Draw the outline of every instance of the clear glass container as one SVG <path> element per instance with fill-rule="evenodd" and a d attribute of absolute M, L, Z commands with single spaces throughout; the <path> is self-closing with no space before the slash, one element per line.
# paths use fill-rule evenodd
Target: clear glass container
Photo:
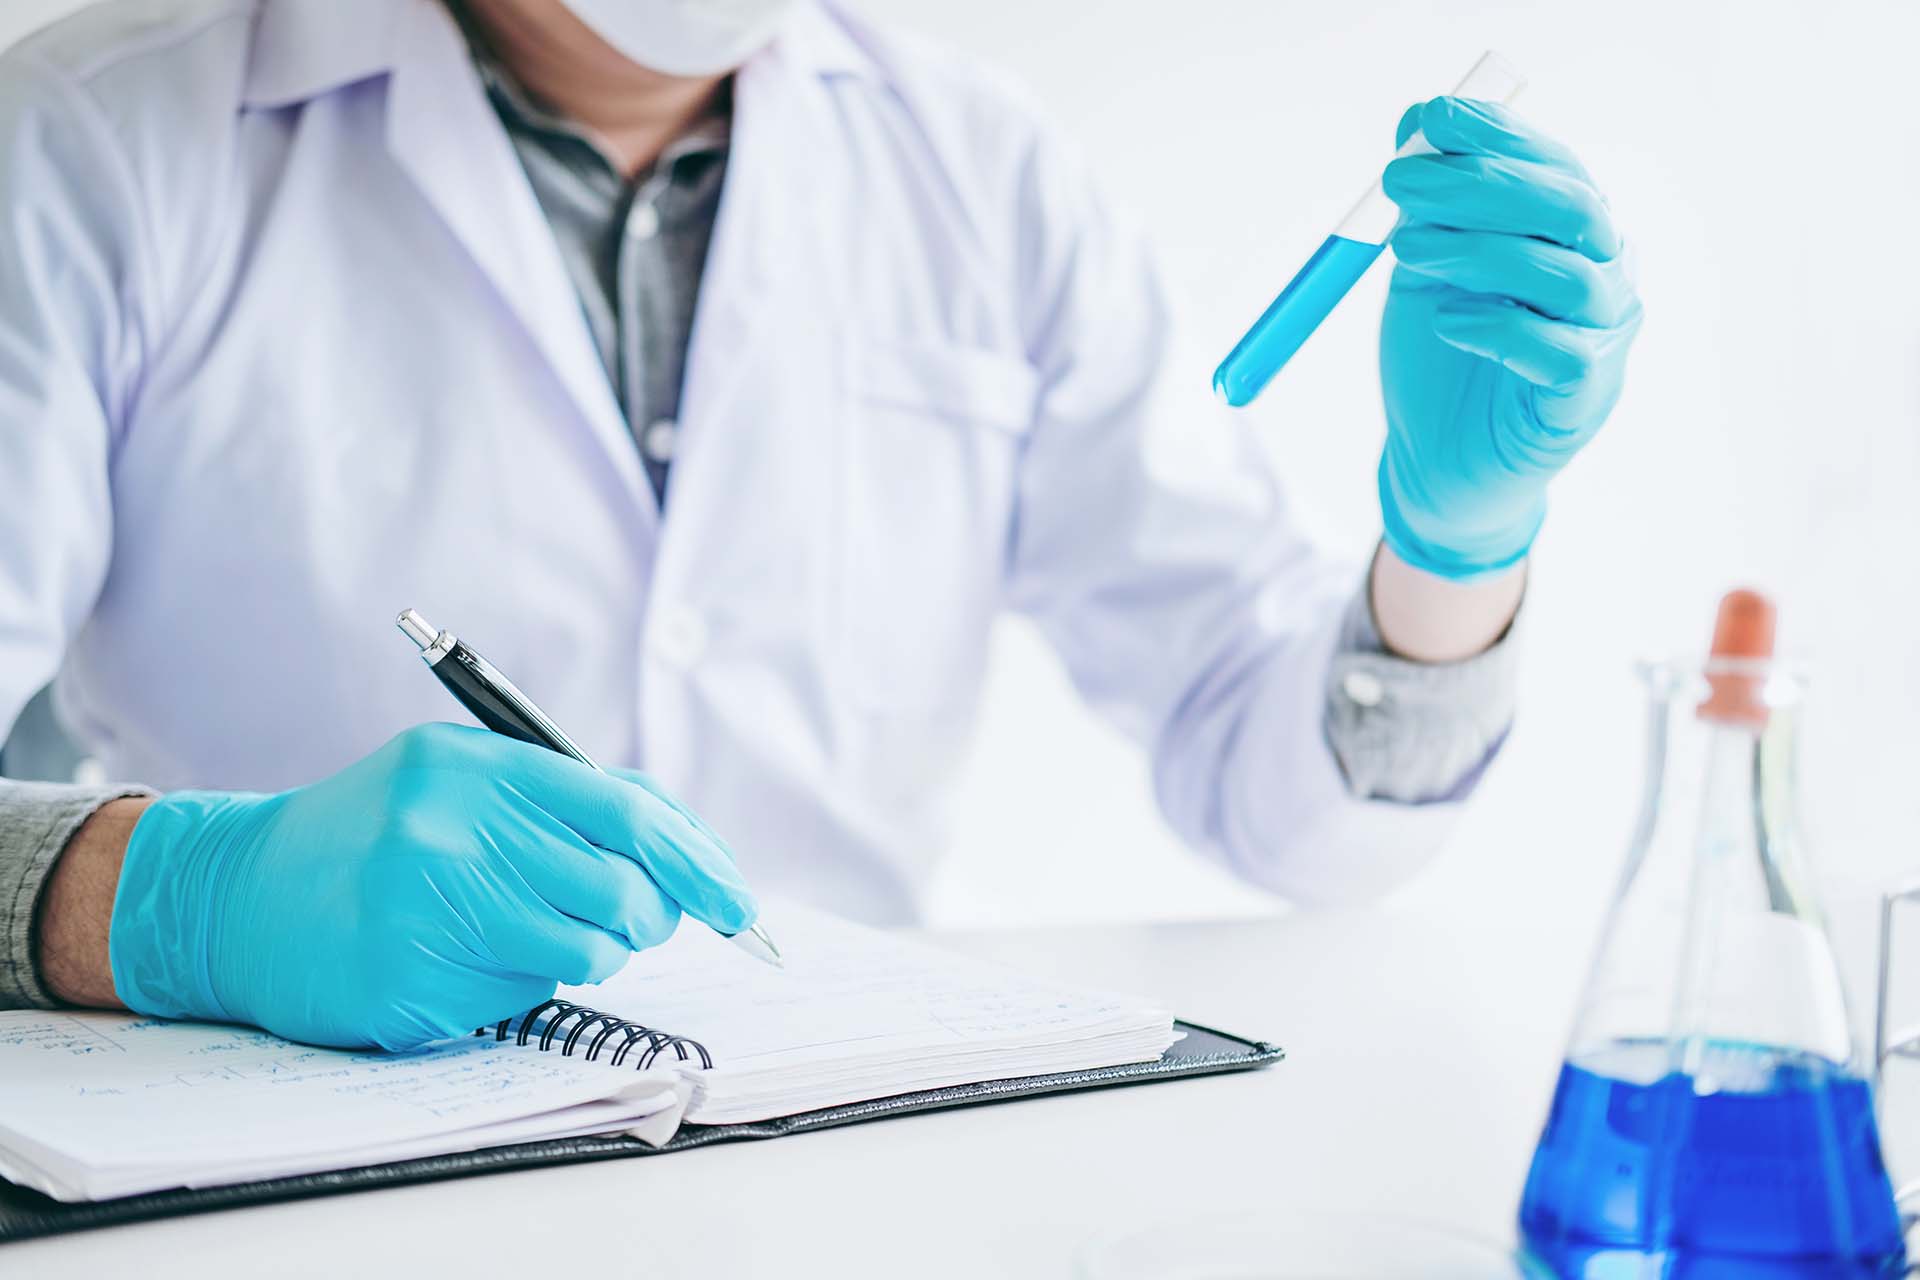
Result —
<path fill-rule="evenodd" d="M 1564 1277 L 1837 1277 L 1904 1275 L 1905 1251 L 1874 1117 L 1867 1056 L 1857 1050 L 1796 807 L 1796 749 L 1806 684 L 1797 672 L 1766 660 L 1717 658 L 1704 665 L 1650 664 L 1641 668 L 1648 728 L 1645 800 L 1523 1197 L 1519 1225 L 1530 1262 Z"/>

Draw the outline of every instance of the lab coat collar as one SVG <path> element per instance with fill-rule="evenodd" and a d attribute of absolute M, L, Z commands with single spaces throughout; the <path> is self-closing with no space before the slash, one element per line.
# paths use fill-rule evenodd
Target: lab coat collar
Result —
<path fill-rule="evenodd" d="M 800 72 L 824 78 L 877 75 L 879 69 L 864 49 L 856 43 L 839 17 L 812 0 L 802 0 L 785 24 L 769 52 Z"/>
<path fill-rule="evenodd" d="M 494 287 L 577 410 L 617 482 L 624 488 L 640 528 L 652 527 L 658 508 L 551 228 L 509 139 L 486 95 L 463 32 L 440 0 L 385 0 L 403 11 L 392 32 L 393 71 L 387 88 L 386 139 L 390 153 Z"/>
<path fill-rule="evenodd" d="M 385 74 L 388 150 L 502 297 L 577 409 L 617 484 L 626 491 L 639 533 L 657 532 L 659 511 L 550 228 L 484 92 L 457 23 L 440 0 L 263 0 L 246 98 L 257 108 L 291 105 Z M 872 72 L 873 64 L 831 13 L 803 0 L 774 45 L 742 66 L 736 81 L 733 156 L 697 311 L 682 421 L 708 421 L 724 413 L 732 391 L 724 367 L 769 340 L 753 303 L 783 285 L 810 238 L 801 228 L 814 216 L 810 151 L 796 140 L 823 81 Z M 675 490 L 690 489 L 700 463 L 677 449 Z"/>
<path fill-rule="evenodd" d="M 393 70 L 395 25 L 409 5 L 391 0 L 262 0 L 242 103 L 249 108 L 266 109 L 297 104 Z"/>
<path fill-rule="evenodd" d="M 720 208 L 699 291 L 688 355 L 671 481 L 654 564 L 653 592 L 662 600 L 700 598 L 706 565 L 717 554 L 755 560 L 750 525 L 739 517 L 740 473 L 769 457 L 787 458 L 794 469 L 785 475 L 803 510 L 835 491 L 830 471 L 806 473 L 835 455 L 831 429 L 815 439 L 799 461 L 789 452 L 795 430 L 810 434 L 807 423 L 834 422 L 838 404 L 847 265 L 832 249 L 851 212 L 841 195 L 847 188 L 847 157 L 822 143 L 835 137 L 836 120 L 829 66 L 843 64 L 822 45 L 783 39 L 770 54 L 749 60 L 736 77 L 731 152 Z M 779 317 L 808 316 L 803 332 L 793 332 Z"/>
<path fill-rule="evenodd" d="M 396 37 L 403 14 L 423 4 L 440 5 L 443 0 L 262 0 L 244 96 L 245 106 L 258 109 L 289 106 L 392 71 L 397 63 Z M 797 70 L 825 78 L 876 73 L 875 64 L 836 17 L 811 0 L 803 0 L 765 56 L 777 57 Z"/>

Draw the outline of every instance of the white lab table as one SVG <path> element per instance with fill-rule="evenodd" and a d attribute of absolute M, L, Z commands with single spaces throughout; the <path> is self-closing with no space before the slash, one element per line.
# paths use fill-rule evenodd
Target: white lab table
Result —
<path fill-rule="evenodd" d="M 1065 1276 L 1088 1243 L 1137 1227 L 1225 1210 L 1386 1208 L 1504 1239 L 1551 1086 L 1590 941 L 1520 922 L 1456 927 L 1379 910 L 1269 920 L 945 935 L 944 942 L 1027 969 L 1157 996 L 1190 1020 L 1286 1045 L 1289 1058 L 1266 1071 L 1018 1102 L 633 1160 L 520 1172 L 155 1222 L 0 1247 L 0 1276 L 116 1276 L 551 1274 L 585 1268 L 620 1276 L 765 1275 L 783 1277 L 892 1275 Z"/>

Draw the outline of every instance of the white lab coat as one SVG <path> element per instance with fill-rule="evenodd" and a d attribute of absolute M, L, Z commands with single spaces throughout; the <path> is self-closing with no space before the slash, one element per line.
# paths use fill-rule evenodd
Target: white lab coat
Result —
<path fill-rule="evenodd" d="M 413 723 L 459 715 L 392 624 L 409 605 L 474 642 L 600 759 L 646 767 L 726 833 L 754 885 L 883 922 L 912 919 L 939 857 L 949 785 L 969 739 L 993 617 L 1011 607 L 1038 621 L 1087 699 L 1151 750 L 1159 801 L 1176 829 L 1251 880 L 1301 899 L 1353 897 L 1395 882 L 1441 839 L 1455 805 L 1399 806 L 1350 797 L 1322 732 L 1324 687 L 1341 607 L 1359 577 L 1321 562 L 1288 525 L 1274 485 L 1235 427 L 1213 416 L 1200 370 L 1174 372 L 1163 303 L 1139 246 L 1103 209 L 1070 156 L 980 72 L 828 9 L 803 6 L 778 42 L 739 74 L 732 158 L 695 326 L 667 513 L 660 515 L 543 216 L 439 0 L 129 0 L 88 11 L 9 55 L 0 78 L 0 727 L 56 669 L 63 714 L 114 776 L 162 787 L 280 789 L 328 775 Z"/>

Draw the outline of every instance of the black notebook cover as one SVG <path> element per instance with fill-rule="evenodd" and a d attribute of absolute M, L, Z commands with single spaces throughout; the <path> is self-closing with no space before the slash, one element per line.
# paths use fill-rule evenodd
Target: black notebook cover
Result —
<path fill-rule="evenodd" d="M 1187 1034 L 1156 1061 L 1091 1070 L 1009 1079 L 909 1093 L 758 1122 L 713 1126 L 686 1123 L 666 1145 L 657 1148 L 627 1136 L 584 1137 L 504 1146 L 353 1169 L 200 1189 L 175 1189 L 98 1202 L 64 1203 L 0 1180 L 0 1242 L 57 1234 L 140 1220 L 556 1164 L 659 1155 L 699 1146 L 776 1137 L 925 1111 L 1012 1100 L 1040 1095 L 1242 1070 L 1264 1066 L 1284 1057 L 1281 1048 L 1184 1022 L 1175 1025 Z"/>

